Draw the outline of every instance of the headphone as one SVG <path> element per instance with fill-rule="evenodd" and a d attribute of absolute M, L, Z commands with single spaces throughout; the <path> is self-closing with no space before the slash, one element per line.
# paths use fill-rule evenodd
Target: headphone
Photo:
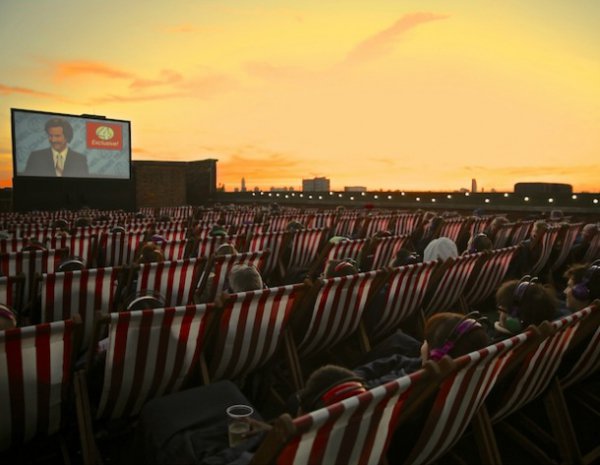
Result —
<path fill-rule="evenodd" d="M 358 269 L 357 263 L 354 259 L 350 258 L 346 258 L 341 261 L 335 266 L 333 271 L 337 274 L 341 272 L 345 269 L 348 268 L 352 270 L 352 274 L 356 273 Z"/>
<path fill-rule="evenodd" d="M 345 399 L 367 391 L 363 383 L 361 378 L 355 377 L 349 377 L 336 381 L 328 386 L 317 394 L 309 398 L 304 398 L 302 391 L 297 394 L 298 403 L 305 413 L 328 406 Z"/>
<path fill-rule="evenodd" d="M 574 298 L 580 301 L 586 301 L 590 299 L 590 290 L 589 286 L 590 282 L 595 275 L 600 269 L 600 260 L 595 260 L 586 271 L 581 282 L 576 284 L 571 288 L 571 292 Z"/>
<path fill-rule="evenodd" d="M 17 319 L 15 313 L 12 309 L 12 308 L 5 304 L 0 304 L 0 317 L 11 320 L 13 323 L 15 328 L 17 325 Z"/>
<path fill-rule="evenodd" d="M 483 328 L 481 323 L 486 319 L 481 316 L 479 312 L 472 312 L 465 315 L 458 321 L 450 332 L 445 342 L 441 347 L 432 349 L 430 352 L 429 357 L 432 361 L 439 361 L 451 351 L 462 337 L 479 328 Z"/>
<path fill-rule="evenodd" d="M 126 311 L 130 311 L 143 309 L 162 308 L 166 307 L 166 299 L 157 291 L 149 289 L 144 289 L 131 295 L 126 301 L 124 306 Z"/>
<path fill-rule="evenodd" d="M 521 332 L 523 329 L 523 322 L 519 314 L 521 304 L 529 288 L 534 285 L 538 284 L 538 277 L 532 277 L 529 275 L 524 275 L 515 288 L 513 295 L 513 300 L 508 312 L 504 325 L 505 328 L 513 334 Z"/>
<path fill-rule="evenodd" d="M 85 262 L 82 257 L 76 256 L 69 257 L 63 262 L 58 267 L 57 271 L 61 272 L 68 271 L 76 271 L 85 269 Z"/>

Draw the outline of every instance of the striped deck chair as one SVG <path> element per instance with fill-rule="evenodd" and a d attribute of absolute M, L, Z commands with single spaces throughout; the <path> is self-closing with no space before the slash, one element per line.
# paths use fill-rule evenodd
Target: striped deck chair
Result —
<path fill-rule="evenodd" d="M 508 247 L 511 245 L 511 237 L 516 226 L 516 223 L 508 223 L 501 226 L 496 233 L 494 240 L 493 247 L 495 249 L 500 249 Z M 513 245 L 519 244 L 518 243 Z"/>
<path fill-rule="evenodd" d="M 225 295 L 220 309 L 215 338 L 210 348 L 211 353 L 208 360 L 210 382 L 224 379 L 238 379 L 262 367 L 273 358 L 277 349 L 283 344 L 286 328 L 295 308 L 306 289 L 306 284 L 291 285 L 234 294 Z"/>
<path fill-rule="evenodd" d="M 472 274 L 470 281 L 464 289 L 463 294 L 463 301 L 466 308 L 470 308 L 484 300 L 497 290 L 505 277 L 510 265 L 518 252 L 519 248 L 517 245 L 503 249 L 495 250 L 488 254 L 480 253 L 485 258 L 477 273 Z"/>
<path fill-rule="evenodd" d="M 206 262 L 205 258 L 190 258 L 181 260 L 147 263 L 140 264 L 135 285 L 135 289 L 128 289 L 128 295 L 134 291 L 140 292 L 149 290 L 158 292 L 165 300 L 167 307 L 186 305 L 193 302 L 194 293 L 199 281 Z"/>
<path fill-rule="evenodd" d="M 136 252 L 144 238 L 146 232 L 128 232 L 124 233 L 108 233 L 101 236 L 100 239 L 98 264 L 103 266 L 110 267 L 128 265 L 132 263 Z"/>
<path fill-rule="evenodd" d="M 479 254 L 470 254 L 461 256 L 454 258 L 450 258 L 440 266 L 440 270 L 441 276 L 432 279 L 426 296 L 423 302 L 423 310 L 425 319 L 435 313 L 452 310 L 454 305 L 458 302 L 469 280 L 473 276 L 474 270 L 478 270 L 478 265 L 482 259 Z"/>
<path fill-rule="evenodd" d="M 555 243 L 561 231 L 560 226 L 549 226 L 540 239 L 541 248 L 540 253 L 535 263 L 528 272 L 529 274 L 537 276 L 547 265 Z"/>
<path fill-rule="evenodd" d="M 441 364 L 450 362 L 452 368 L 449 374 L 443 378 L 440 387 L 419 438 L 408 455 L 402 462 L 416 465 L 434 462 L 448 452 L 461 437 L 471 422 L 475 420 L 476 442 L 479 449 L 481 463 L 500 463 L 496 444 L 489 430 L 480 425 L 485 420 L 484 403 L 504 371 L 510 367 L 509 362 L 512 354 L 521 356 L 539 342 L 539 334 L 532 329 L 521 334 L 452 360 L 446 358 Z"/>
<path fill-rule="evenodd" d="M 79 327 L 78 318 L 68 320 L 22 327 L 0 331 L 0 414 L 0 451 L 13 450 L 39 437 L 50 436 L 60 432 L 66 424 L 64 415 L 71 384 L 73 355 L 77 352 L 77 335 Z"/>
<path fill-rule="evenodd" d="M 185 240 L 188 236 L 188 231 L 186 227 L 182 227 L 178 229 L 156 229 L 155 234 L 159 235 L 168 241 L 178 241 Z"/>
<path fill-rule="evenodd" d="M 30 242 L 28 238 L 22 238 L 14 237 L 7 239 L 0 239 L 0 253 L 4 253 L 15 252 L 19 251 Z"/>
<path fill-rule="evenodd" d="M 267 231 L 270 232 L 274 232 L 285 231 L 287 226 L 289 222 L 297 220 L 297 215 L 273 215 L 268 218 L 269 225 Z"/>
<path fill-rule="evenodd" d="M 354 237 L 355 231 L 357 229 L 358 215 L 342 215 L 336 219 L 335 224 L 335 230 L 334 235 L 341 236 Z"/>
<path fill-rule="evenodd" d="M 82 236 L 72 235 L 70 236 L 55 236 L 48 239 L 47 245 L 49 249 L 53 249 L 68 248 L 71 256 L 82 257 L 87 268 L 92 268 L 94 265 L 93 260 L 95 259 L 97 238 L 96 236 L 84 235 Z"/>
<path fill-rule="evenodd" d="M 318 280 L 319 288 L 312 308 L 308 309 L 307 316 L 310 320 L 305 331 L 302 329 L 302 338 L 297 345 L 297 350 L 300 358 L 308 358 L 323 352 L 328 349 L 356 334 L 359 329 L 366 305 L 373 293 L 377 291 L 386 274 L 383 270 L 367 272 L 341 277 Z M 300 332 L 297 326 L 295 330 L 296 336 Z M 298 373 L 302 373 L 299 366 Z"/>
<path fill-rule="evenodd" d="M 584 256 L 583 263 L 591 263 L 600 257 L 600 233 L 597 233 L 592 239 L 586 252 Z"/>
<path fill-rule="evenodd" d="M 363 248 L 369 245 L 369 239 L 349 239 L 335 244 L 326 244 L 322 249 L 320 258 L 314 264 L 314 268 L 309 272 L 309 276 L 316 278 L 327 269 L 329 262 L 336 260 L 351 259 L 357 261 Z"/>
<path fill-rule="evenodd" d="M 491 218 L 487 218 L 483 217 L 481 218 L 477 218 L 473 220 L 472 221 L 469 228 L 469 236 L 473 236 L 479 233 L 483 233 L 487 227 L 490 222 Z"/>
<path fill-rule="evenodd" d="M 4 276 L 0 277 L 0 303 L 5 304 L 14 310 L 17 315 L 17 319 L 20 320 L 24 305 L 24 297 L 25 275 L 23 274 L 13 276 Z"/>
<path fill-rule="evenodd" d="M 269 232 L 254 234 L 251 235 L 248 241 L 247 252 L 255 252 L 269 249 L 271 253 L 264 265 L 263 272 L 263 278 L 268 279 L 271 275 L 279 266 L 282 254 L 290 238 L 290 234 L 287 232 L 280 231 L 282 232 Z"/>
<path fill-rule="evenodd" d="M 534 221 L 521 221 L 516 223 L 513 227 L 513 229 L 510 241 L 510 245 L 518 245 L 529 236 L 533 227 Z"/>
<path fill-rule="evenodd" d="M 401 214 L 396 217 L 395 223 L 395 227 L 393 233 L 398 236 L 399 235 L 411 235 L 417 228 L 420 224 L 422 219 L 422 214 L 416 213 L 414 214 Z"/>
<path fill-rule="evenodd" d="M 557 257 L 556 257 L 551 265 L 551 270 L 554 271 L 558 270 L 566 261 L 577 237 L 581 231 L 583 223 L 576 223 L 562 226 L 561 237 L 557 240 L 560 241 L 560 249 Z"/>
<path fill-rule="evenodd" d="M 207 301 L 211 302 L 222 293 L 226 286 L 229 273 L 234 265 L 253 265 L 260 273 L 270 253 L 269 249 L 264 251 L 225 255 L 221 256 L 213 256 L 209 261 L 198 285 L 198 292 L 203 292 L 206 285 L 210 288 L 206 290 Z M 210 273 L 214 274 L 211 278 Z"/>
<path fill-rule="evenodd" d="M 335 220 L 335 213 L 318 213 L 313 216 L 311 221 L 307 225 L 308 228 L 332 228 L 334 224 Z"/>
<path fill-rule="evenodd" d="M 83 334 L 82 349 L 87 350 L 92 335 L 94 324 L 94 316 L 96 311 L 110 312 L 114 310 L 119 269 L 110 267 L 43 274 L 41 278 L 41 306 L 42 310 L 41 317 L 43 322 L 52 322 L 71 318 L 76 314 L 80 315 L 83 325 Z"/>
<path fill-rule="evenodd" d="M 389 274 L 384 285 L 385 297 L 383 305 L 376 310 L 380 313 L 375 319 L 377 322 L 374 327 L 369 329 L 369 338 L 372 342 L 381 340 L 398 329 L 403 322 L 419 315 L 421 305 L 433 273 L 439 266 L 439 262 L 427 262 L 395 268 Z"/>
<path fill-rule="evenodd" d="M 468 226 L 468 223 L 465 219 L 462 218 L 458 219 L 446 219 L 443 223 L 438 237 L 445 237 L 449 238 L 456 243 L 463 232 Z"/>
<path fill-rule="evenodd" d="M 197 240 L 194 246 L 194 252 L 192 255 L 198 258 L 208 258 L 213 255 L 217 248 L 222 244 L 227 242 L 229 243 L 233 243 L 237 240 L 235 236 L 222 237 L 224 236 L 209 236 Z"/>
<path fill-rule="evenodd" d="M 372 270 L 380 269 L 386 266 L 389 266 L 396 254 L 407 242 L 409 237 L 407 234 L 403 236 L 394 236 L 390 237 L 376 238 L 373 251 L 373 261 L 371 267 Z"/>
<path fill-rule="evenodd" d="M 391 215 L 378 215 L 380 216 L 367 217 L 364 225 L 364 229 L 362 235 L 364 237 L 370 237 L 374 234 L 379 231 L 385 231 L 389 230 L 390 225 L 393 218 Z"/>
<path fill-rule="evenodd" d="M 292 232 L 290 242 L 291 252 L 288 262 L 284 264 L 288 275 L 298 270 L 307 269 L 317 259 L 320 249 L 328 234 L 328 229 L 324 228 L 320 229 L 309 229 Z"/>
<path fill-rule="evenodd" d="M 491 424 L 502 423 L 503 430 L 513 437 L 523 439 L 522 445 L 529 444 L 528 450 L 538 455 L 538 460 L 547 455 L 536 444 L 528 441 L 524 434 L 508 422 L 513 414 L 517 414 L 524 406 L 546 394 L 549 388 L 551 396 L 553 389 L 558 389 L 556 374 L 563 358 L 581 322 L 589 315 L 589 312 L 578 312 L 551 323 L 545 322 L 539 327 L 545 339 L 520 362 L 511 374 L 512 378 L 503 384 L 502 392 L 497 392 L 492 406 L 488 401 L 488 407 Z M 558 445 L 562 457 L 569 457 L 567 463 L 574 463 L 572 454 L 577 448 L 575 438 L 562 435 Z M 568 419 L 568 415 L 560 415 L 561 418 L 554 418 L 555 421 L 561 424 L 560 430 L 568 431 L 563 422 Z M 525 421 L 526 428 L 533 423 L 527 420 L 525 415 L 517 415 L 517 419 Z"/>
<path fill-rule="evenodd" d="M 252 235 L 257 234 L 264 232 L 266 227 L 266 223 L 260 223 L 254 224 L 244 224 L 233 227 L 233 231 L 237 239 L 234 245 L 238 251 L 243 251 L 247 249 L 248 241 Z"/>
<path fill-rule="evenodd" d="M 187 258 L 186 253 L 190 248 L 188 239 L 183 239 L 171 240 L 167 239 L 167 241 L 160 243 L 160 247 L 165 261 L 170 261 L 181 260 Z"/>
<path fill-rule="evenodd" d="M 439 377 L 429 363 L 424 369 L 359 394 L 293 419 L 287 414 L 280 416 L 275 422 L 271 431 L 265 438 L 253 458 L 251 464 L 306 465 L 352 464 L 361 465 L 377 465 L 385 462 L 386 453 L 396 428 L 410 417 L 428 395 L 439 383 Z"/>

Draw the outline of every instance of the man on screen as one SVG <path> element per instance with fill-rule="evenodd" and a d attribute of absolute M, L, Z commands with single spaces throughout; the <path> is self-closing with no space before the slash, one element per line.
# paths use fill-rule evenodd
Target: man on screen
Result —
<path fill-rule="evenodd" d="M 85 156 L 69 148 L 68 143 L 73 139 L 73 131 L 72 127 L 68 121 L 62 118 L 55 117 L 48 120 L 45 125 L 45 130 L 48 135 L 50 147 L 42 150 L 33 151 L 29 156 L 25 170 L 23 175 L 34 176 L 80 177 L 88 177 L 88 171 L 87 161 Z"/>

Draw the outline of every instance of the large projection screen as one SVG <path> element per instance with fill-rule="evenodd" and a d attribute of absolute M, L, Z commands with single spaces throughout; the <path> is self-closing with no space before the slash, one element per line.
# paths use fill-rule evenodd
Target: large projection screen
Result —
<path fill-rule="evenodd" d="M 130 122 L 86 115 L 79 116 L 66 114 L 17 109 L 11 109 L 13 156 L 13 173 L 16 178 L 61 178 L 131 179 L 131 145 Z"/>

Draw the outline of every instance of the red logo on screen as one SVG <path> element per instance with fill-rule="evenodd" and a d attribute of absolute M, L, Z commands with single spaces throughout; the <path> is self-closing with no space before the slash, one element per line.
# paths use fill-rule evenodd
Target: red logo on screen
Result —
<path fill-rule="evenodd" d="M 101 122 L 86 122 L 86 132 L 87 148 L 90 149 L 118 150 L 122 150 L 123 145 L 122 128 L 120 125 Z"/>

